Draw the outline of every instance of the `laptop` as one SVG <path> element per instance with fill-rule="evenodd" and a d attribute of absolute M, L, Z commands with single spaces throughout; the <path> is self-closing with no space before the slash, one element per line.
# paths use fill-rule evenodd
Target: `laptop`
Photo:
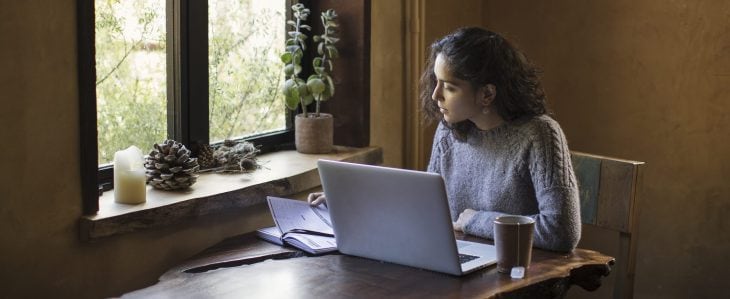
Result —
<path fill-rule="evenodd" d="M 496 251 L 493 245 L 455 240 L 443 179 L 439 174 L 393 168 L 325 160 L 319 160 L 318 165 L 321 181 L 326 197 L 338 249 L 341 253 L 435 271 L 460 276 L 496 263 Z"/>

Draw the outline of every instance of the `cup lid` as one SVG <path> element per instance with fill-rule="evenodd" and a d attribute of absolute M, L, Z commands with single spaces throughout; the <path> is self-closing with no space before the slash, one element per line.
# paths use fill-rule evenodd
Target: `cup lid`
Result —
<path fill-rule="evenodd" d="M 532 218 L 527 216 L 517 215 L 504 215 L 502 216 L 498 216 L 494 221 L 495 224 L 521 225 L 532 224 L 536 221 Z"/>

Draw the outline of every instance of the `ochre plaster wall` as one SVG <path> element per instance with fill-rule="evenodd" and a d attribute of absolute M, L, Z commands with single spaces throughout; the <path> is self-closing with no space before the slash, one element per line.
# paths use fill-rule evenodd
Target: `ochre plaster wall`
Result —
<path fill-rule="evenodd" d="M 730 169 L 730 8 L 730 2 L 705 0 L 691 1 L 553 1 L 545 2 L 523 0 L 519 1 L 488 1 L 484 8 L 485 24 L 515 41 L 544 72 L 543 81 L 552 107 L 567 136 L 571 149 L 644 161 L 647 165 L 644 178 L 635 292 L 635 298 L 721 298 L 730 293 L 727 270 L 730 265 L 730 185 L 727 180 Z"/>
<path fill-rule="evenodd" d="M 404 119 L 403 115 L 405 107 L 404 95 L 405 63 L 404 55 L 406 33 L 405 35 L 404 5 L 403 1 L 391 1 L 373 0 L 371 4 L 372 23 L 371 28 L 371 84 L 370 88 L 371 100 L 371 120 L 370 125 L 371 145 L 383 147 L 383 165 L 394 167 L 402 167 L 404 142 L 403 137 Z"/>

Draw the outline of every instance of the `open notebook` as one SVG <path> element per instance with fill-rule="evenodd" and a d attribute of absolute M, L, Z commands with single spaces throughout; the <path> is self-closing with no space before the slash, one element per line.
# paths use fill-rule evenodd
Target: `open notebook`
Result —
<path fill-rule="evenodd" d="M 279 245 L 287 244 L 302 250 L 311 254 L 320 254 L 335 251 L 337 250 L 336 242 L 332 228 L 329 212 L 326 205 L 320 205 L 316 207 L 312 207 L 306 202 L 290 199 L 274 197 L 267 197 L 268 204 L 274 221 L 276 226 L 264 228 L 257 230 L 257 234 L 260 238 Z"/>

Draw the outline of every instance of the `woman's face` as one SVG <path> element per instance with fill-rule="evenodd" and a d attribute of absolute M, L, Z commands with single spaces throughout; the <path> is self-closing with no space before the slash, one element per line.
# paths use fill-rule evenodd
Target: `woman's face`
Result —
<path fill-rule="evenodd" d="M 434 72 L 436 77 L 437 83 L 432 95 L 432 99 L 436 101 L 446 122 L 451 123 L 457 123 L 468 119 L 476 123 L 483 117 L 482 111 L 483 107 L 479 105 L 477 100 L 482 92 L 476 92 L 469 82 L 457 78 L 453 75 L 441 53 L 437 55 L 434 65 Z"/>

